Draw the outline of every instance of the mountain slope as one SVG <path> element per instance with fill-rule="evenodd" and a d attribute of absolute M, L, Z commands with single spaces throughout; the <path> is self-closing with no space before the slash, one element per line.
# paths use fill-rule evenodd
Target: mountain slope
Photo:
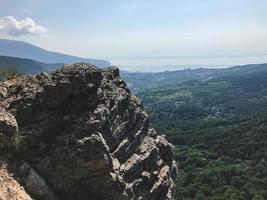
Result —
<path fill-rule="evenodd" d="M 65 63 L 67 64 L 79 62 L 85 62 L 101 67 L 109 66 L 110 65 L 108 61 L 97 59 L 92 59 L 82 58 L 65 54 L 50 51 L 46 50 L 25 42 L 20 41 L 10 40 L 0 39 L 0 55 L 7 56 L 32 59 L 38 61 L 46 63 Z"/>
<path fill-rule="evenodd" d="M 43 72 L 45 72 L 57 69 L 60 65 L 61 66 L 63 65 L 59 63 L 51 64 L 44 63 L 29 59 L 20 58 L 4 56 L 0 56 L 0 67 L 14 67 L 20 72 L 26 74 L 35 74 Z"/>
<path fill-rule="evenodd" d="M 147 89 L 137 94 L 143 101 L 151 121 L 157 132 L 166 134 L 166 137 L 176 146 L 176 160 L 180 170 L 179 176 L 176 181 L 176 200 L 193 199 L 222 200 L 234 199 L 235 200 L 260 200 L 267 199 L 267 192 L 266 188 L 267 182 L 267 89 L 267 64 L 253 65 L 239 66 L 221 70 L 216 70 L 212 75 L 189 79 L 185 81 L 173 80 L 168 85 L 158 83 L 157 87 Z"/>
<path fill-rule="evenodd" d="M 263 72 L 267 70 L 267 64 L 250 64 L 252 65 L 237 66 L 221 69 L 211 69 L 207 68 L 191 69 L 178 70 L 174 71 L 169 71 L 154 73 L 129 72 L 125 71 L 122 72 L 122 76 L 126 81 L 129 84 L 130 88 L 136 92 L 139 92 L 149 88 L 178 84 L 186 81 L 195 80 L 201 80 L 213 78 L 217 77 L 230 76 L 249 74 L 256 72 Z"/>

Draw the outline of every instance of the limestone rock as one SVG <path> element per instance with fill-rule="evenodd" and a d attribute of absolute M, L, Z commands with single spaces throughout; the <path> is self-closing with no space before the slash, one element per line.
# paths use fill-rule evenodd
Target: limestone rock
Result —
<path fill-rule="evenodd" d="M 16 120 L 14 116 L 11 114 L 7 112 L 3 111 L 1 112 L 0 110 L 0 149 L 2 148 L 6 148 L 11 141 L 12 136 L 18 132 L 18 125 Z"/>
<path fill-rule="evenodd" d="M 49 187 L 44 179 L 33 169 L 25 162 L 23 162 L 19 167 L 17 171 L 17 172 L 20 176 L 20 180 L 24 185 L 27 190 L 37 198 L 40 199 L 53 200 L 57 200 L 57 198 L 54 193 Z"/>
<path fill-rule="evenodd" d="M 9 164 L 4 157 L 0 157 L 0 199 L 3 200 L 33 200 L 27 192 L 24 187 L 21 186 L 12 173 L 12 172 L 9 171 Z"/>
<path fill-rule="evenodd" d="M 124 81 L 120 78 L 118 69 L 113 67 L 105 69 L 100 69 L 84 63 L 65 66 L 61 69 L 50 74 L 42 74 L 35 76 L 25 76 L 12 81 L 0 83 L 0 91 L 6 91 L 0 98 L 0 109 L 6 116 L 10 116 L 9 132 L 16 130 L 27 138 L 27 148 L 21 159 L 28 163 L 31 173 L 30 178 L 34 177 L 33 182 L 39 192 L 33 194 L 36 199 L 83 200 L 121 200 L 125 199 L 164 200 L 171 200 L 174 187 L 173 181 L 177 172 L 176 165 L 173 159 L 174 155 L 173 146 L 162 137 L 157 134 L 150 124 L 141 102 L 138 98 L 131 94 Z M 48 193 L 52 194 L 53 198 L 43 195 Z"/>

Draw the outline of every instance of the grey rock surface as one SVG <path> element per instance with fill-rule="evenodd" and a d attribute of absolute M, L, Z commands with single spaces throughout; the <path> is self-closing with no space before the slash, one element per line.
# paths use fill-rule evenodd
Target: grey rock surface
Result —
<path fill-rule="evenodd" d="M 173 146 L 169 143 L 151 127 L 148 117 L 143 108 L 142 102 L 138 98 L 131 94 L 124 81 L 120 78 L 118 69 L 113 67 L 102 69 L 83 63 L 65 66 L 61 69 L 50 74 L 42 74 L 34 76 L 26 76 L 0 83 L 0 91 L 6 91 L 0 97 L 0 125 L 4 124 L 2 115 L 9 116 L 17 123 L 18 133 L 26 137 L 27 143 L 26 148 L 21 159 L 28 163 L 32 170 L 38 174 L 39 188 L 44 182 L 47 186 L 42 190 L 38 189 L 41 196 L 43 191 L 53 190 L 53 199 L 68 200 L 121 200 L 126 199 L 141 200 L 173 200 L 174 180 L 177 172 L 176 165 L 173 159 L 174 155 Z M 17 128 L 11 125 L 6 128 L 0 127 L 2 132 Z M 38 199 L 38 195 L 33 196 Z"/>

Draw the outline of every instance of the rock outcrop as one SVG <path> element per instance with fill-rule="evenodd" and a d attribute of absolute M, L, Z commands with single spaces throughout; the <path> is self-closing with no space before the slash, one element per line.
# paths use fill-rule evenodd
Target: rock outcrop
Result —
<path fill-rule="evenodd" d="M 0 152 L 10 159 L 14 160 L 7 152 L 12 152 L 12 155 L 17 155 L 10 168 L 16 172 L 18 182 L 22 184 L 33 198 L 38 199 L 57 200 L 120 200 L 127 199 L 160 200 L 171 199 L 174 188 L 173 180 L 176 175 L 176 165 L 173 159 L 174 153 L 173 147 L 161 136 L 157 134 L 150 124 L 141 102 L 138 98 L 131 94 L 124 81 L 119 78 L 119 69 L 112 67 L 105 69 L 100 69 L 87 64 L 82 63 L 65 66 L 61 69 L 50 74 L 45 73 L 34 76 L 24 76 L 10 81 L 0 82 Z"/>
<path fill-rule="evenodd" d="M 0 157 L 0 199 L 3 200 L 32 200 L 32 199 L 22 186 L 21 186 L 13 176 L 12 172 L 9 171 L 7 165 L 8 167 L 8 163 L 4 157 Z"/>

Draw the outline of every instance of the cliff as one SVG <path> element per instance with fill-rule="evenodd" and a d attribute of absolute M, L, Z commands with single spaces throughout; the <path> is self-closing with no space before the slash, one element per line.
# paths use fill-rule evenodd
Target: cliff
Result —
<path fill-rule="evenodd" d="M 112 67 L 105 69 L 100 69 L 87 64 L 82 63 L 65 66 L 61 69 L 50 74 L 45 73 L 34 76 L 25 76 L 5 82 L 0 82 L 0 140 L 1 166 L 0 174 L 8 172 L 10 176 L 22 186 L 31 198 L 50 200 L 83 200 L 87 199 L 98 200 L 117 200 L 124 199 L 163 200 L 173 199 L 172 195 L 174 188 L 173 178 L 175 178 L 177 170 L 173 159 L 174 153 L 173 146 L 169 143 L 152 128 L 140 100 L 131 94 L 124 81 L 120 78 L 118 69 Z M 0 185 L 6 184 L 1 181 Z M 13 199 L 8 197 L 2 199 Z"/>

